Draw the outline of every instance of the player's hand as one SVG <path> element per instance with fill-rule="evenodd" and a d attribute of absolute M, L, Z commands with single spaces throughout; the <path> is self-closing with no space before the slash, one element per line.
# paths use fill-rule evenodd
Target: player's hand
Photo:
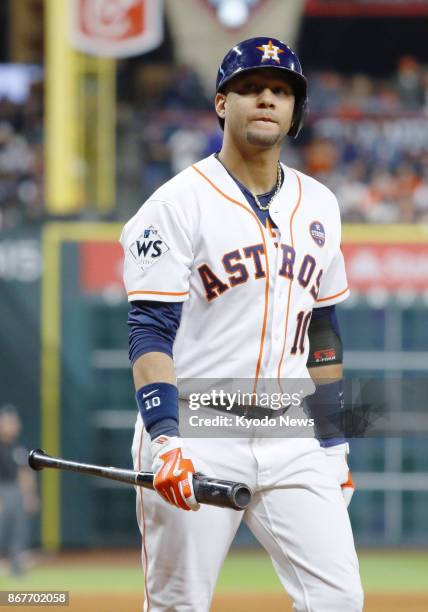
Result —
<path fill-rule="evenodd" d="M 349 447 L 348 443 L 344 443 L 335 446 L 323 448 L 327 459 L 330 471 L 337 480 L 341 487 L 344 500 L 347 508 L 349 506 L 355 489 L 355 485 L 353 481 L 351 472 L 348 466 L 347 457 L 349 453 Z"/>
<path fill-rule="evenodd" d="M 178 437 L 170 437 L 162 435 L 151 441 L 151 446 L 153 462 L 152 467 L 154 474 L 154 488 L 167 502 L 175 506 L 184 510 L 198 510 L 200 506 L 196 500 L 193 485 L 193 477 L 195 469 L 191 459 L 187 457 L 186 452 L 183 448 L 183 440 Z"/>
<path fill-rule="evenodd" d="M 38 497 L 35 495 L 24 495 L 23 502 L 25 511 L 29 514 L 33 514 L 39 511 L 40 507 L 40 503 Z"/>

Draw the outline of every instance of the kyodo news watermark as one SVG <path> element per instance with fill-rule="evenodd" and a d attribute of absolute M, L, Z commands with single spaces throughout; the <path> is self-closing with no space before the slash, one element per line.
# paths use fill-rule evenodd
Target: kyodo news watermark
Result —
<path fill-rule="evenodd" d="M 180 433 L 185 437 L 239 437 L 243 436 L 313 438 L 315 426 L 313 416 L 307 408 L 307 398 L 314 393 L 316 387 L 311 379 L 287 380 L 260 379 L 255 386 L 251 379 L 230 380 L 206 379 L 178 380 L 179 396 Z M 348 439 L 366 437 L 428 436 L 428 412 L 425 407 L 428 394 L 428 377 L 414 379 L 345 378 L 341 405 L 321 406 L 322 412 Z"/>

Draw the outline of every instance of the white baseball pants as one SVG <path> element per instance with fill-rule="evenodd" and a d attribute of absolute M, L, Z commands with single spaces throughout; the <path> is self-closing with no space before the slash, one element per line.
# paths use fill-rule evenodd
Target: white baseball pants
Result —
<path fill-rule="evenodd" d="M 324 453 L 315 439 L 252 438 L 186 438 L 186 446 L 197 470 L 219 478 L 244 482 L 256 493 L 248 509 L 242 512 L 203 505 L 198 512 L 186 512 L 169 505 L 154 492 L 137 488 L 137 515 L 142 538 L 142 559 L 145 575 L 145 612 L 208 612 L 218 575 L 242 519 L 269 555 L 281 582 L 294 603 L 294 610 L 301 612 L 362 612 L 363 598 L 358 565 L 349 518 L 339 485 L 328 472 Z M 132 450 L 135 470 L 151 470 L 150 439 L 138 415 Z"/>

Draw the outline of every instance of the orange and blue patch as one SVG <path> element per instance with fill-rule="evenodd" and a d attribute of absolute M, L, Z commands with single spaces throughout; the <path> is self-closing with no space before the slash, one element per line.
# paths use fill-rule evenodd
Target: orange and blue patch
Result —
<path fill-rule="evenodd" d="M 324 227 L 322 223 L 318 221 L 315 221 L 310 224 L 310 233 L 312 237 L 315 242 L 319 247 L 323 247 L 325 243 L 326 236 Z"/>

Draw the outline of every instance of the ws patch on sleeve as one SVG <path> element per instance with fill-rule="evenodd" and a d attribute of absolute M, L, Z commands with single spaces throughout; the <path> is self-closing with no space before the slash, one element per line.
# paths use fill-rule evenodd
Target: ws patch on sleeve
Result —
<path fill-rule="evenodd" d="M 142 270 L 146 270 L 159 260 L 169 249 L 169 247 L 163 239 L 158 231 L 153 225 L 144 230 L 143 234 L 129 246 L 129 252 L 136 263 Z"/>

